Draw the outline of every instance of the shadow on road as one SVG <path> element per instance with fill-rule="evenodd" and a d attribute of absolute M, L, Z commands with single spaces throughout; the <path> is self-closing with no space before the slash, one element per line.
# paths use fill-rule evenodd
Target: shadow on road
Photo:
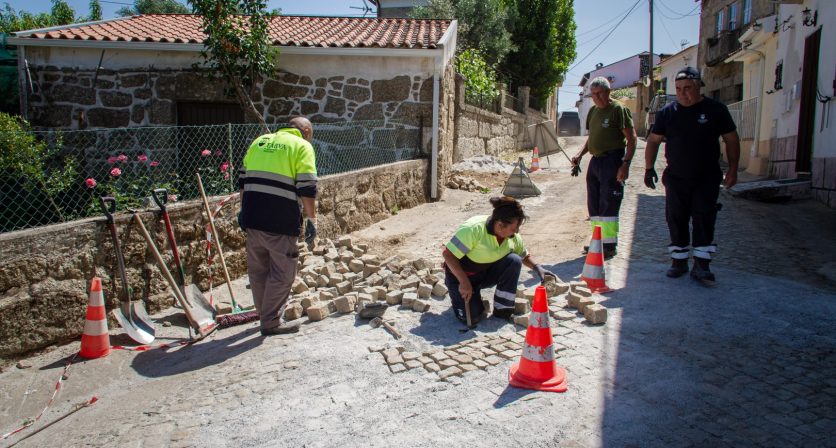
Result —
<path fill-rule="evenodd" d="M 169 349 L 158 349 L 138 353 L 131 364 L 137 373 L 144 376 L 154 378 L 169 376 L 200 369 L 218 364 L 226 360 L 237 356 L 260 345 L 264 338 L 258 334 L 258 328 L 252 328 L 221 338 L 216 337 L 208 341 L 202 341 L 195 344 Z M 284 336 L 271 336 L 275 337 L 286 337 Z"/>

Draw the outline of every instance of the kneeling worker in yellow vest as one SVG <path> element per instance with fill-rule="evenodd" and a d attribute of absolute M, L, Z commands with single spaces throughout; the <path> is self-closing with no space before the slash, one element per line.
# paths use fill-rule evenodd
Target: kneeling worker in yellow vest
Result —
<path fill-rule="evenodd" d="M 317 178 L 314 149 L 310 143 L 313 133 L 311 122 L 303 117 L 296 117 L 290 120 L 290 127 L 284 128 L 273 134 L 267 134 L 257 138 L 252 144 L 245 155 L 239 178 L 239 187 L 241 191 L 241 212 L 239 220 L 242 228 L 246 231 L 247 268 L 255 306 L 260 318 L 261 335 L 265 336 L 296 332 L 299 323 L 284 323 L 283 317 L 296 271 L 299 252 L 297 244 L 305 215 L 304 228 L 305 240 L 311 245 L 316 235 L 316 206 Z"/>
<path fill-rule="evenodd" d="M 520 227 L 527 218 L 520 203 L 515 199 L 507 196 L 490 198 L 493 209 L 491 216 L 476 216 L 465 221 L 446 245 L 443 254 L 446 275 L 445 283 L 449 290 L 455 317 L 466 324 L 466 315 L 465 306 L 469 307 L 471 319 L 473 324 L 480 320 L 485 310 L 480 297 L 480 289 L 496 286 L 494 298 L 494 307 L 493 316 L 503 319 L 509 319 L 514 311 L 516 292 L 522 265 L 533 269 L 541 283 L 548 272 L 535 262 L 525 248 L 521 237 L 518 233 Z"/>

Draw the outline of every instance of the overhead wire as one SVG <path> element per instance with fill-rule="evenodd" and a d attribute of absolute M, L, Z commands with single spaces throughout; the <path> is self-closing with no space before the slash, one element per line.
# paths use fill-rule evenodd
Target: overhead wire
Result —
<path fill-rule="evenodd" d="M 664 17 L 670 20 L 680 20 L 698 15 L 699 15 L 699 12 L 694 12 L 701 7 L 701 3 L 699 3 L 692 9 L 688 13 L 684 14 L 679 13 L 673 10 L 668 6 L 664 4 L 661 0 L 653 0 L 664 7 L 657 10 Z M 665 7 L 675 15 L 674 17 L 668 15 L 663 11 Z"/>
<path fill-rule="evenodd" d="M 612 34 L 632 13 L 640 3 L 642 3 L 646 0 L 637 0 L 626 14 L 612 27 L 607 35 L 585 56 L 579 61 L 570 67 L 567 71 L 570 71 L 575 68 L 584 61 L 596 51 Z"/>
<path fill-rule="evenodd" d="M 614 17 L 594 27 L 594 28 L 584 32 L 576 34 L 576 38 L 597 31 L 602 27 L 618 19 L 624 14 L 628 12 L 632 8 L 629 8 L 619 13 Z"/>

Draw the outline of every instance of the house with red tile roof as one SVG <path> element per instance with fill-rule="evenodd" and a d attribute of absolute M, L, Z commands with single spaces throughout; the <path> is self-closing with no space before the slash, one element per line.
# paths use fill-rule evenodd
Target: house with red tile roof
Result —
<path fill-rule="evenodd" d="M 7 41 L 19 49 L 22 111 L 35 126 L 68 129 L 197 124 L 212 124 L 217 121 L 234 122 L 245 119 L 223 85 L 202 75 L 199 68 L 203 37 L 200 18 L 194 15 L 144 15 L 18 32 Z M 411 121 L 416 126 L 419 115 L 428 120 L 440 111 L 438 102 L 441 78 L 447 74 L 456 44 L 456 21 L 434 20 L 281 16 L 272 18 L 269 37 L 280 50 L 279 75 L 258 85 L 253 100 L 268 123 L 279 123 L 299 113 L 318 121 L 391 120 Z"/>

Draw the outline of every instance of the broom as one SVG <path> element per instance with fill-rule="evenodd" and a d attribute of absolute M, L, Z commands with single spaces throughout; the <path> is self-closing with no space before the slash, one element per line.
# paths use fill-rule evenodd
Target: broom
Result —
<path fill-rule="evenodd" d="M 233 309 L 232 313 L 216 316 L 216 322 L 221 329 L 243 324 L 259 319 L 258 311 L 242 309 L 235 300 L 229 276 L 219 238 L 215 226 L 212 212 L 209 205 L 201 179 L 200 174 L 196 173 L 199 188 L 207 215 L 212 236 L 209 239 L 209 246 L 214 241 L 217 248 L 225 277 L 228 286 Z"/>

